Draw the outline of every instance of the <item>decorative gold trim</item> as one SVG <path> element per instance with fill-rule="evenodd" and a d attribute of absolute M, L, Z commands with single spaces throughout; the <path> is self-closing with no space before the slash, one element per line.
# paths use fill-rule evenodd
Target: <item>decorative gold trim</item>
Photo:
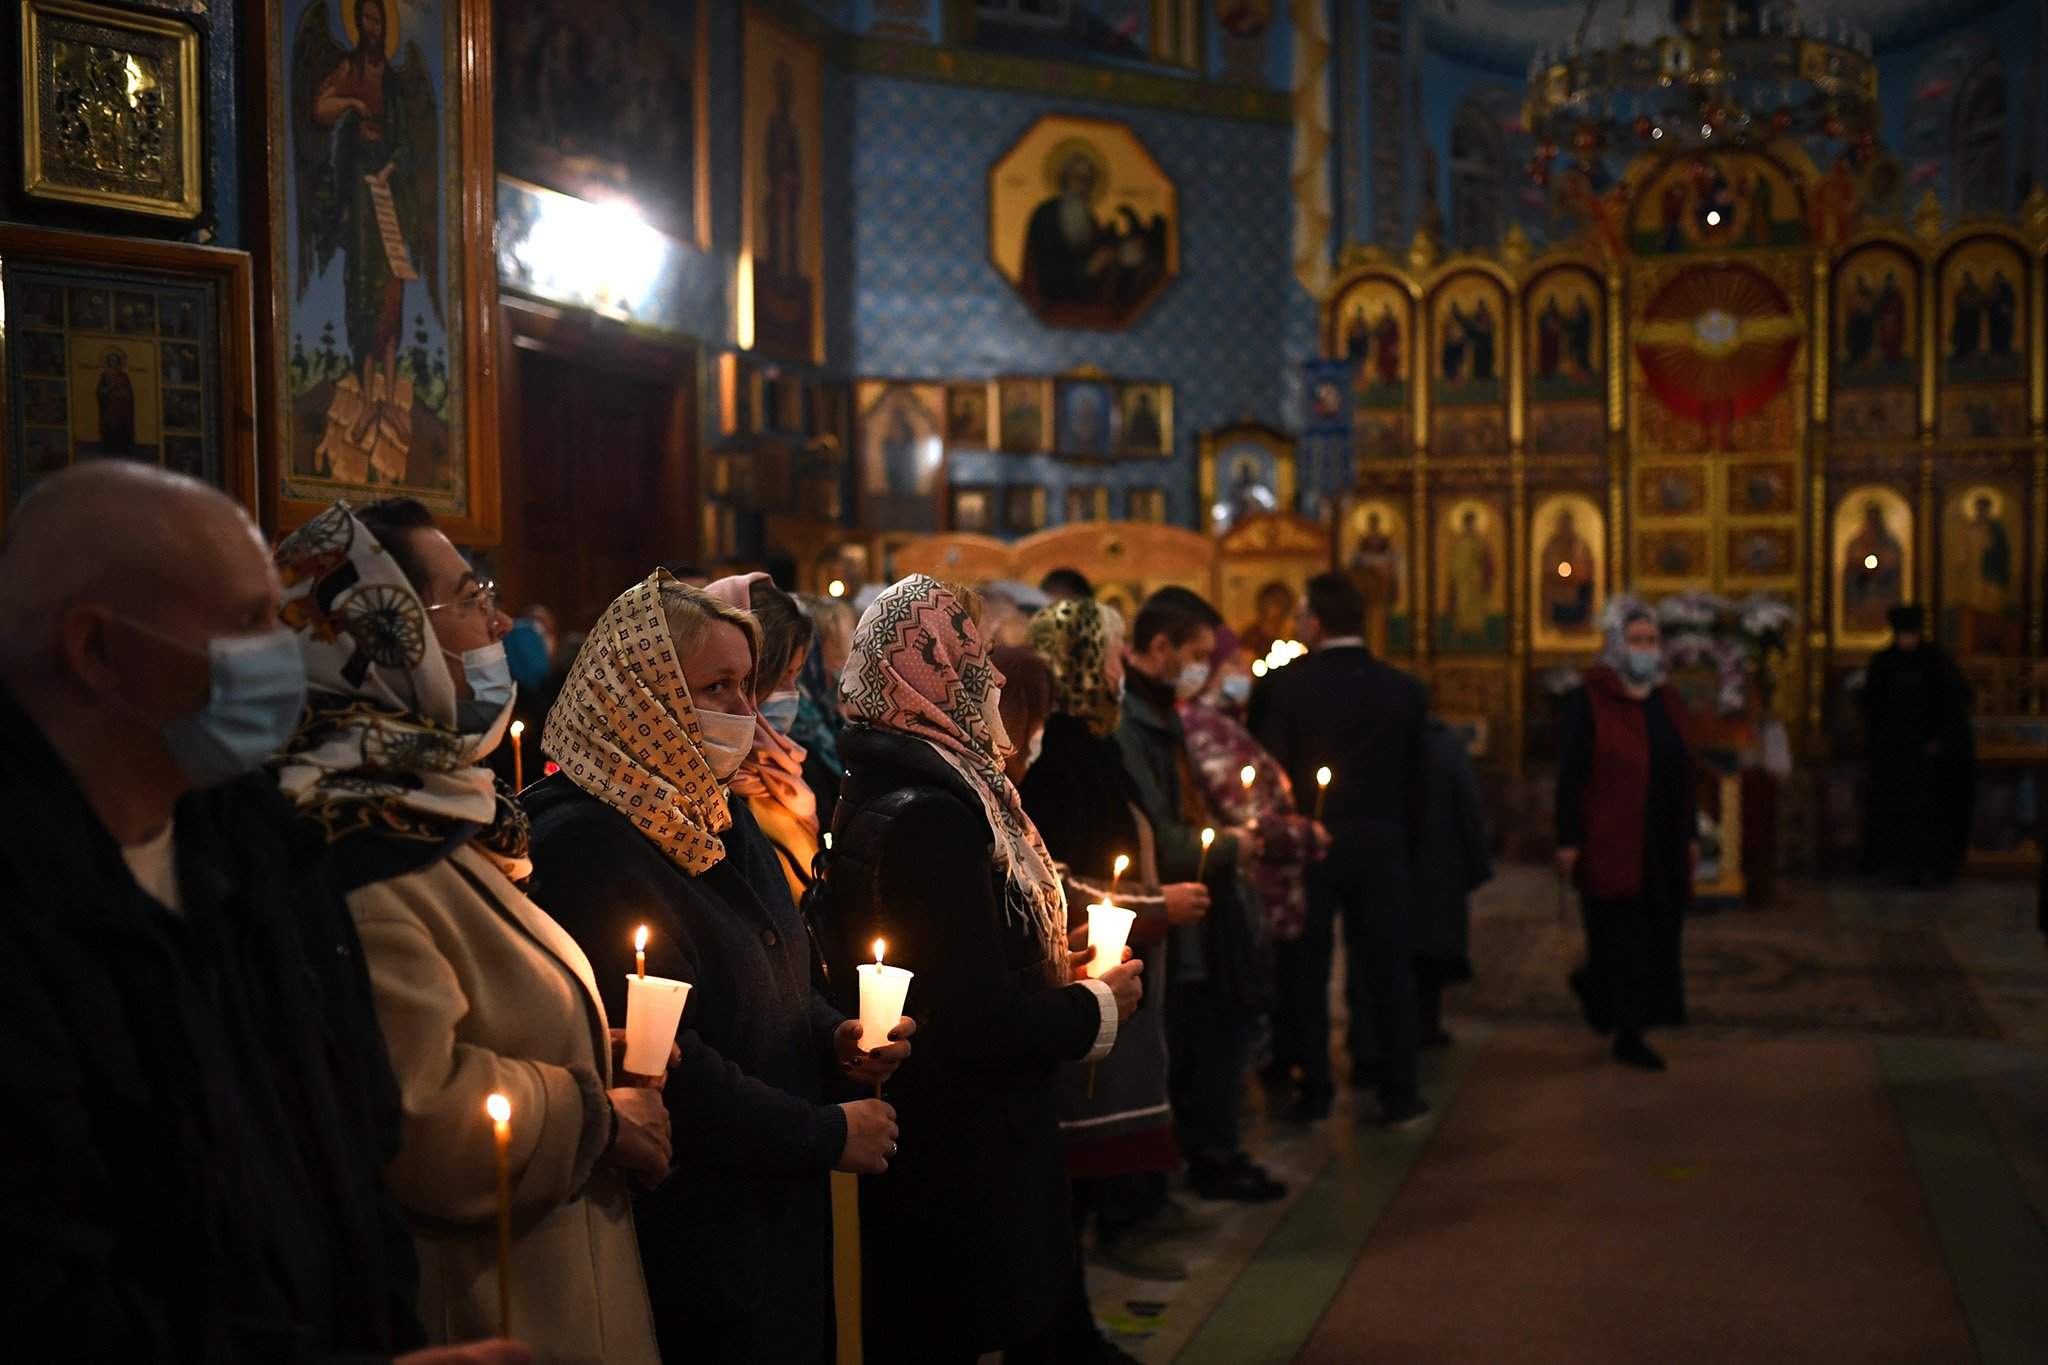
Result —
<path fill-rule="evenodd" d="M 32 197 L 172 219 L 196 218 L 203 206 L 202 121 L 199 64 L 199 34 L 193 26 L 174 17 L 149 15 L 78 0 L 22 0 L 20 25 L 23 188 Z M 42 73 L 38 63 L 44 17 L 69 19 L 172 40 L 176 45 L 178 142 L 181 194 L 177 199 L 81 187 L 52 181 L 43 154 L 40 99 Z"/>

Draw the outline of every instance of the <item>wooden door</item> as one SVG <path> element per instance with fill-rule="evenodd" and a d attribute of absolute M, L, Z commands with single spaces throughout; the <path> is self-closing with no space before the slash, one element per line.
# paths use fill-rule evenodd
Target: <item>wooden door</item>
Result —
<path fill-rule="evenodd" d="M 504 315 L 502 434 L 504 462 L 504 537 L 497 570 L 507 610 L 515 614 L 538 602 L 554 610 L 563 633 L 582 632 L 616 594 L 661 563 L 695 558 L 697 530 L 690 508 L 696 492 L 698 371 L 694 348 L 637 337 L 592 316 L 508 298 L 501 305 Z"/>

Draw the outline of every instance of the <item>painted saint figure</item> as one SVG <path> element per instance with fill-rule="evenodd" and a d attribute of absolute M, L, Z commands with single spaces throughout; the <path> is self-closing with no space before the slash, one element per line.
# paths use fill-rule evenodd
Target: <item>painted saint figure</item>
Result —
<path fill-rule="evenodd" d="M 1595 588 L 1594 551 L 1577 528 L 1572 508 L 1559 508 L 1554 530 L 1544 545 L 1539 559 L 1540 603 L 1546 624 L 1559 631 L 1582 631 L 1590 625 Z"/>
<path fill-rule="evenodd" d="M 780 281 L 798 281 L 804 276 L 799 236 L 803 202 L 803 146 L 794 115 L 794 78 L 787 61 L 777 61 L 772 69 L 776 103 L 764 133 L 764 257 L 761 268 Z"/>
<path fill-rule="evenodd" d="M 1840 567 L 1843 599 L 1842 612 L 1844 628 L 1862 634 L 1880 633 L 1885 630 L 1888 612 L 1903 600 L 1904 548 L 1886 524 L 1883 506 L 1874 498 L 1865 505 L 1863 525 L 1846 545 Z"/>
<path fill-rule="evenodd" d="M 126 369 L 126 356 L 120 349 L 109 349 L 104 355 L 95 394 L 100 430 L 100 452 L 108 456 L 128 456 L 134 453 L 136 430 L 136 398 L 132 379 Z"/>
<path fill-rule="evenodd" d="M 1481 529 L 1478 509 L 1468 508 L 1461 513 L 1459 527 L 1446 552 L 1447 621 L 1448 633 L 1447 645 L 1469 647 L 1486 645 L 1489 621 L 1493 614 L 1494 589 L 1498 570 L 1490 543 Z"/>

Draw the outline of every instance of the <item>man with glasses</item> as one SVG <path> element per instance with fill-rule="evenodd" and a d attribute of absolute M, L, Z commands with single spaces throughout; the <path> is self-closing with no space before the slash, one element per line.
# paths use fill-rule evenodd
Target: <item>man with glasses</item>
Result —
<path fill-rule="evenodd" d="M 199 482 L 127 460 L 82 463 L 41 483 L 15 510 L 0 546 L 0 811 L 0 1046 L 6 1057 L 0 1163 L 16 1177 L 6 1211 L 10 1243 L 36 1249 L 0 1290 L 14 1355 L 24 1359 L 292 1360 L 387 1354 L 420 1343 L 413 1248 L 380 1180 L 400 1116 L 352 925 L 260 766 L 292 733 L 306 688 L 297 642 L 277 625 L 281 588 L 259 533 L 238 505 Z M 503 1343 L 407 1356 L 418 1361 L 524 1361 L 524 1348 Z"/>

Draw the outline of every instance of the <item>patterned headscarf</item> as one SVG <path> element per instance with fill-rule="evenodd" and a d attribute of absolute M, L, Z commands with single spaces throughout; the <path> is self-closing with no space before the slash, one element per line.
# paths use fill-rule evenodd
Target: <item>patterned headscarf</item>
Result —
<path fill-rule="evenodd" d="M 1121 717 L 1122 691 L 1108 680 L 1110 627 L 1099 604 L 1090 597 L 1057 601 L 1040 610 L 1031 621 L 1031 642 L 1051 667 L 1054 683 L 1054 712 L 1082 719 L 1093 734 L 1103 738 L 1115 732 Z"/>
<path fill-rule="evenodd" d="M 816 798 L 803 780 L 802 769 L 807 755 L 805 749 L 770 726 L 757 712 L 753 747 L 729 785 L 752 805 L 765 800 L 782 807 L 788 818 L 816 844 L 819 832 Z M 705 593 L 739 610 L 751 612 L 751 590 L 754 583 L 771 579 L 765 572 L 725 577 L 706 585 Z"/>
<path fill-rule="evenodd" d="M 1633 595 L 1620 595 L 1610 601 L 1603 616 L 1604 636 L 1603 649 L 1596 662 L 1609 668 L 1625 681 L 1630 681 L 1626 666 L 1627 648 L 1624 637 L 1627 627 L 1640 619 L 1659 624 L 1656 612 L 1646 601 Z M 1666 680 L 1666 674 L 1661 670 L 1649 686 L 1662 685 Z"/>
<path fill-rule="evenodd" d="M 997 709 L 1002 677 L 989 660 L 989 648 L 962 600 L 928 575 L 911 575 L 886 590 L 860 618 L 841 684 L 854 719 L 925 741 L 958 774 L 979 799 L 993 835 L 991 857 L 1007 879 L 1006 918 L 1030 924 L 1051 952 L 1065 943 L 1068 911 L 1056 866 L 1001 766 L 1012 750 Z"/>
<path fill-rule="evenodd" d="M 487 726 L 465 733 L 460 726 L 453 678 L 425 606 L 395 559 L 348 509 L 339 501 L 285 539 L 274 553 L 285 591 L 279 618 L 298 636 L 309 684 L 306 708 L 286 750 L 270 762 L 282 791 L 334 846 L 356 848 L 361 841 L 376 841 L 385 876 L 426 866 L 469 838 L 516 881 L 531 874 L 528 827 L 523 810 L 481 762 L 500 742 L 512 711 L 509 702 Z"/>
<path fill-rule="evenodd" d="M 615 598 L 590 631 L 545 722 L 542 747 L 576 786 L 623 814 L 668 857 L 692 876 L 704 874 L 725 857 L 719 836 L 732 824 L 725 798 L 701 749 L 702 733 L 660 598 L 664 586 L 679 581 L 659 569 Z"/>

